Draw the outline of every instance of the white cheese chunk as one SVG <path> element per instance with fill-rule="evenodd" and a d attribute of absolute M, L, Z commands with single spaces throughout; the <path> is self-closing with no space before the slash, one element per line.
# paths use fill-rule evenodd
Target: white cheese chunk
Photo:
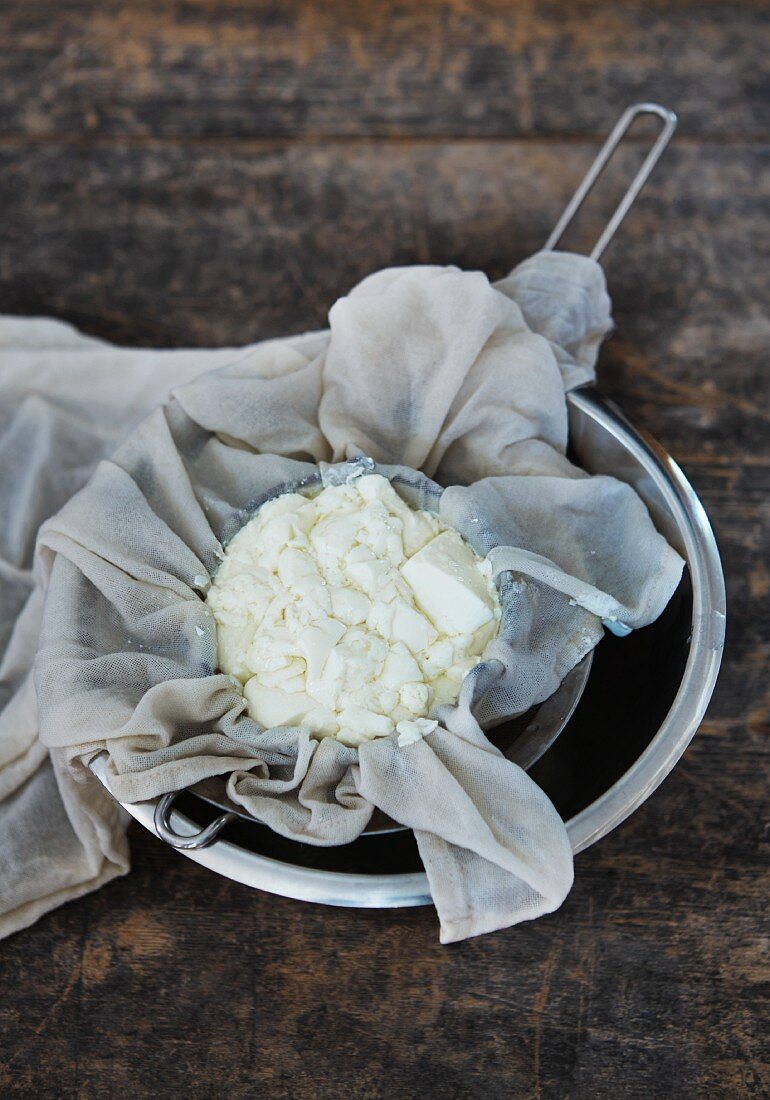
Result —
<path fill-rule="evenodd" d="M 353 587 L 333 586 L 329 589 L 333 616 L 350 627 L 365 622 L 372 606 L 368 597 Z"/>
<path fill-rule="evenodd" d="M 330 736 L 352 746 L 398 731 L 399 744 L 408 744 L 436 728 L 436 721 L 426 717 L 436 704 L 456 701 L 463 677 L 476 665 L 500 618 L 499 600 L 486 565 L 459 536 L 431 513 L 412 509 L 384 477 L 369 474 L 309 496 L 291 492 L 266 503 L 231 541 L 206 597 L 217 624 L 219 667 L 241 682 L 249 714 L 262 726 L 303 725 L 317 738 Z"/>
<path fill-rule="evenodd" d="M 399 695 L 399 701 L 401 705 L 411 712 L 417 715 L 424 715 L 427 711 L 430 699 L 430 692 L 428 684 L 411 682 L 402 685 Z"/>
<path fill-rule="evenodd" d="M 390 649 L 386 658 L 381 678 L 382 682 L 389 687 L 399 689 L 405 684 L 413 682 L 420 683 L 424 680 L 419 664 L 402 643 L 396 643 Z"/>
<path fill-rule="evenodd" d="M 307 664 L 307 677 L 309 681 L 318 680 L 323 674 L 327 660 L 333 648 L 346 632 L 343 624 L 332 618 L 327 619 L 302 630 L 297 640 L 298 647 Z"/>
<path fill-rule="evenodd" d="M 394 728 L 394 723 L 391 718 L 369 710 L 361 706 L 351 705 L 344 709 L 339 716 L 340 726 L 355 732 L 363 740 L 370 740 L 380 736 L 387 736 Z"/>
<path fill-rule="evenodd" d="M 313 710 L 317 703 L 303 692 L 285 692 L 281 688 L 262 685 L 256 676 L 248 680 L 244 687 L 244 694 L 250 714 L 257 722 L 266 727 L 301 724 L 309 711 Z"/>
<path fill-rule="evenodd" d="M 411 587 L 418 606 L 425 612 L 440 631 L 449 635 L 470 634 L 494 618 L 495 602 L 480 570 L 473 552 L 456 531 L 445 531 L 438 535 L 401 566 L 401 572 Z"/>
<path fill-rule="evenodd" d="M 434 731 L 438 726 L 438 721 L 422 718 L 418 718 L 413 720 L 403 720 L 398 722 L 396 728 L 398 735 L 397 741 L 400 747 L 405 747 L 422 739 Z"/>

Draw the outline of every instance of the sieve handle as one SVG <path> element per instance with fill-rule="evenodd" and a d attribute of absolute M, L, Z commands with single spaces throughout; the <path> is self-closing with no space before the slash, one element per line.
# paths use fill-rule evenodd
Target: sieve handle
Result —
<path fill-rule="evenodd" d="M 590 258 L 598 261 L 604 252 L 647 180 L 669 142 L 677 126 L 677 116 L 672 110 L 656 103 L 645 102 L 632 105 L 624 111 L 608 137 L 586 175 L 570 200 L 544 246 L 545 250 L 554 249 L 592 189 L 635 119 L 642 115 L 654 115 L 663 122 L 661 131 L 591 252 Z"/>
<path fill-rule="evenodd" d="M 172 826 L 171 819 L 173 804 L 179 792 L 171 792 L 160 797 L 155 808 L 153 820 L 156 833 L 163 840 L 176 849 L 189 850 L 196 850 L 210 845 L 216 838 L 225 825 L 236 818 L 235 814 L 231 812 L 223 813 L 208 825 L 197 833 L 191 835 L 177 833 Z"/>

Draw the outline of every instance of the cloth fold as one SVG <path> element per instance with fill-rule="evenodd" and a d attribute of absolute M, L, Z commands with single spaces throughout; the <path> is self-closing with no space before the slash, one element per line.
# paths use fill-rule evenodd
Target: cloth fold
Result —
<path fill-rule="evenodd" d="M 110 787 L 122 801 L 135 801 L 215 775 L 227 775 L 229 795 L 283 835 L 315 844 L 345 844 L 363 830 L 375 805 L 415 831 L 446 942 L 493 930 L 556 909 L 572 885 L 572 860 L 564 826 L 544 793 L 490 744 L 480 727 L 503 714 L 516 715 L 545 699 L 602 635 L 602 620 L 640 627 L 659 615 L 677 584 L 683 563 L 655 530 L 641 501 L 628 486 L 609 478 L 593 478 L 568 463 L 565 387 L 589 380 L 610 316 L 601 268 L 583 257 L 541 252 L 493 287 L 483 275 L 446 268 L 400 268 L 372 275 L 330 310 L 330 332 L 267 342 L 237 351 L 160 353 L 112 348 L 50 321 L 0 320 L 5 417 L 0 423 L 0 451 L 13 446 L 16 466 L 0 485 L 10 524 L 0 551 L 13 599 L 0 622 L 0 689 L 6 697 L 0 720 L 0 855 L 0 932 L 22 927 L 64 898 L 62 890 L 85 892 L 128 868 L 124 818 L 82 763 L 97 749 L 108 748 Z M 391 737 L 353 749 L 294 728 L 261 729 L 246 715 L 240 691 L 217 671 L 214 627 L 201 596 L 227 541 L 264 499 L 331 464 L 362 454 L 372 456 L 408 500 L 426 474 L 440 485 L 439 513 L 494 563 L 504 608 L 501 631 L 464 685 L 456 707 L 440 707 L 438 731 L 403 749 Z M 57 829 L 72 840 L 55 864 L 31 871 L 25 800 L 34 807 L 39 837 L 56 815 L 42 801 L 57 783 Z M 32 583 L 31 546 L 41 521 Z M 36 648 L 35 692 L 28 670 Z"/>

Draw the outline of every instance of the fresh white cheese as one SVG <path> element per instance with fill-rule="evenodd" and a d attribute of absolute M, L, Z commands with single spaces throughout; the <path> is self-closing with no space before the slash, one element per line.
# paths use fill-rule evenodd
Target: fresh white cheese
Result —
<path fill-rule="evenodd" d="M 398 746 L 403 747 L 415 743 L 431 733 L 434 732 L 438 725 L 438 721 L 421 718 L 411 720 L 404 720 L 399 722 L 396 727 Z"/>
<path fill-rule="evenodd" d="M 442 633 L 449 635 L 470 634 L 494 618 L 494 604 L 490 599 L 488 580 L 474 552 L 455 530 L 445 530 L 401 565 L 401 572 L 411 587 L 416 603 Z"/>
<path fill-rule="evenodd" d="M 436 722 L 426 717 L 436 704 L 456 701 L 463 677 L 477 664 L 500 619 L 500 605 L 488 566 L 458 534 L 429 512 L 411 509 L 381 475 L 367 475 L 309 497 L 289 492 L 265 504 L 231 541 L 206 598 L 217 624 L 219 665 L 241 683 L 249 713 L 261 726 L 306 726 L 315 737 L 333 736 L 350 746 L 397 731 L 399 745 L 411 743 L 435 729 Z"/>

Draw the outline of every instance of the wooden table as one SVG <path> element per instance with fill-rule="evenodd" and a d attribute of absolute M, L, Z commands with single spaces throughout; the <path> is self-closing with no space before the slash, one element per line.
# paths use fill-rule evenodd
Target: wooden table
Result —
<path fill-rule="evenodd" d="M 730 623 L 723 673 L 706 722 L 674 774 L 632 819 L 577 859 L 575 888 L 559 913 L 533 924 L 447 948 L 439 945 L 433 911 L 371 912 L 321 908 L 260 894 L 211 876 L 140 831 L 132 830 L 133 873 L 0 944 L 0 1091 L 3 1096 L 84 1097 L 501 1098 L 760 1097 L 770 1090 L 760 1002 L 767 893 L 767 738 L 770 720 L 770 503 L 767 208 L 767 8 L 758 3 L 441 0 L 248 2 L 244 0 L 23 0 L 0 8 L 0 286 L 4 311 L 58 315 L 113 341 L 164 345 L 237 343 L 320 325 L 333 300 L 371 270 L 390 264 L 450 261 L 497 276 L 539 246 L 621 107 L 639 98 L 656 98 L 680 111 L 680 135 L 605 260 L 618 325 L 599 366 L 602 388 L 681 461 L 714 521 L 728 576 Z M 573 246 L 590 243 L 642 151 L 637 140 L 582 219 Z"/>

